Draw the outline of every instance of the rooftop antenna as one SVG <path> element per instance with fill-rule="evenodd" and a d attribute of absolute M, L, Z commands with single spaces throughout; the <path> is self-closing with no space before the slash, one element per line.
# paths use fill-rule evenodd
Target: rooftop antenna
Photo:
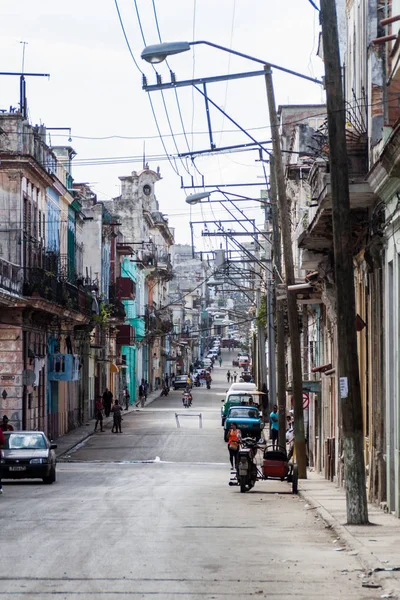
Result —
<path fill-rule="evenodd" d="M 28 45 L 28 42 L 24 41 L 20 41 L 20 45 L 21 43 L 23 45 L 22 56 L 22 63 L 21 72 L 22 76 L 24 74 L 24 70 L 25 56 L 26 45 Z"/>
<path fill-rule="evenodd" d="M 147 169 L 146 168 L 146 164 L 145 147 L 145 140 L 143 140 L 143 170 Z"/>

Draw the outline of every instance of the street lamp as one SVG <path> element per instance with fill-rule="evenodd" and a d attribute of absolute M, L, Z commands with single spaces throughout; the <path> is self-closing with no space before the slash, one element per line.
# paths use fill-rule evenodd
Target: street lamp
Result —
<path fill-rule="evenodd" d="M 240 57 L 245 58 L 257 63 L 264 65 L 269 65 L 270 67 L 307 80 L 323 85 L 325 81 L 302 74 L 296 72 L 277 65 L 273 64 L 268 61 L 251 56 L 225 47 L 205 40 L 197 40 L 199 41 L 185 42 L 168 42 L 154 45 L 146 46 L 141 54 L 141 58 L 152 64 L 157 64 L 162 62 L 169 56 L 189 51 L 192 46 L 202 44 L 207 45 Z"/>
<path fill-rule="evenodd" d="M 204 199 L 207 199 L 211 196 L 209 195 L 213 192 L 199 192 L 187 196 L 185 200 L 186 203 L 190 205 L 194 205 L 200 202 Z"/>
<path fill-rule="evenodd" d="M 273 150 L 280 223 L 287 286 L 295 284 L 295 277 L 291 233 L 291 225 L 289 217 L 280 140 L 279 124 L 277 115 L 271 67 L 287 73 L 323 85 L 322 81 L 273 64 L 267 61 L 203 40 L 191 42 L 178 42 L 161 44 L 146 47 L 141 54 L 142 58 L 149 62 L 161 62 L 170 55 L 188 51 L 192 45 L 204 44 L 263 65 L 264 67 Z M 291 349 L 293 380 L 294 414 L 295 444 L 296 454 L 300 478 L 307 478 L 302 388 L 302 361 L 296 295 L 292 294 L 287 294 L 287 309 Z M 279 377 L 278 391 L 280 439 L 284 439 L 285 421 L 286 384 L 283 377 Z M 195 198 L 195 203 L 201 200 Z M 260 143 L 259 148 L 263 149 Z"/>

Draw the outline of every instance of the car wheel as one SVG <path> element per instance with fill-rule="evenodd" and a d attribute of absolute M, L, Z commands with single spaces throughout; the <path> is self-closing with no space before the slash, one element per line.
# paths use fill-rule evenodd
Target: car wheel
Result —
<path fill-rule="evenodd" d="M 43 482 L 46 484 L 51 484 L 55 482 L 56 480 L 56 469 L 54 466 L 51 471 L 49 476 L 43 478 Z"/>

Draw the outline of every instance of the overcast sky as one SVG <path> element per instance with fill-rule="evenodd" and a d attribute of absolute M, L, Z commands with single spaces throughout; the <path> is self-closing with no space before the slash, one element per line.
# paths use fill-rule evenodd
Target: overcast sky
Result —
<path fill-rule="evenodd" d="M 23 42 L 26 41 L 25 72 L 50 73 L 51 78 L 29 78 L 26 85 L 31 123 L 43 123 L 49 127 L 72 127 L 72 141 L 58 132 L 50 132 L 52 145 L 72 145 L 77 153 L 73 174 L 75 181 L 89 181 L 101 200 L 109 199 L 119 194 L 119 177 L 141 169 L 143 152 L 150 167 L 155 170 L 159 165 L 163 179 L 155 189 L 161 209 L 169 218 L 170 225 L 176 228 L 176 242 L 190 242 L 189 208 L 184 201 L 190 190 L 181 190 L 181 176 L 185 186 L 201 183 L 200 171 L 208 185 L 235 183 L 262 182 L 263 171 L 256 151 L 197 158 L 194 165 L 173 157 L 169 164 L 159 137 L 147 93 L 142 90 L 142 70 L 150 83 L 155 83 L 155 71 L 139 57 L 144 46 L 159 42 L 154 11 L 155 6 L 162 41 L 182 41 L 207 40 L 308 75 L 321 77 L 324 65 L 316 55 L 319 28 L 318 13 L 307 0 L 135 0 L 145 41 L 142 36 L 134 0 L 118 0 L 121 17 L 139 70 L 135 65 L 127 47 L 118 17 L 115 0 L 3 0 L 0 24 L 0 47 L 2 58 L 2 71 L 21 71 Z M 204 101 L 199 93 L 188 87 L 177 91 L 151 92 L 151 98 L 167 152 L 170 156 L 183 152 L 209 148 Z M 258 77 L 208 85 L 208 96 L 258 141 L 270 140 L 264 78 Z M 262 69 L 260 65 L 199 44 L 192 51 L 169 58 L 169 66 L 179 80 Z M 319 86 L 274 70 L 276 104 L 324 103 L 324 96 Z M 246 143 L 249 139 L 215 109 L 211 109 L 211 118 L 215 144 L 222 146 Z M 1 76 L 0 109 L 18 105 L 18 78 Z M 207 206 L 192 208 L 192 221 L 223 219 L 227 212 L 219 205 L 214 205 L 214 214 Z M 259 197 L 259 187 L 230 189 L 234 192 Z M 157 65 L 164 82 L 170 79 L 168 65 Z M 197 245 L 216 243 L 201 237 L 201 227 L 196 227 Z M 246 215 L 261 218 L 260 209 L 247 208 Z M 164 101 L 170 121 L 168 125 Z M 103 165 L 99 159 L 109 159 Z"/>

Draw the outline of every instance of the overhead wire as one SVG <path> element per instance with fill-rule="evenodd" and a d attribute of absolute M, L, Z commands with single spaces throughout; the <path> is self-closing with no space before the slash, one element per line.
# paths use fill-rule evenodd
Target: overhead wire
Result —
<path fill-rule="evenodd" d="M 161 96 L 165 114 L 167 122 L 171 135 L 173 143 L 179 159 L 185 171 L 190 175 L 191 174 L 187 166 L 183 160 L 179 155 L 180 154 L 175 135 L 172 128 L 172 124 L 170 118 L 165 97 L 164 92 L 165 91 L 161 90 Z M 143 42 L 145 47 L 147 45 L 142 24 L 138 5 L 137 0 L 134 0 L 134 4 L 136 12 L 138 22 Z M 157 75 L 157 69 L 152 65 L 154 71 Z M 158 21 L 156 18 L 157 28 L 159 32 Z M 154 10 L 155 6 L 153 2 Z"/>
<path fill-rule="evenodd" d="M 148 95 L 150 105 L 154 120 L 159 136 L 161 142 L 165 153 L 172 168 L 179 177 L 179 172 L 169 156 L 158 122 L 152 100 L 149 93 Z M 114 0 L 120 24 L 124 37 L 127 46 L 131 57 L 133 59 L 134 63 L 139 71 L 143 78 L 144 74 L 140 68 L 135 58 L 128 38 L 126 32 L 121 13 L 120 12 L 118 4 L 118 0 Z"/>
<path fill-rule="evenodd" d="M 185 127 L 181 108 L 177 90 L 178 89 L 174 88 L 175 96 L 177 107 L 182 129 L 182 133 L 184 137 L 188 151 L 190 152 L 191 150 L 187 136 Z M 156 4 L 155 0 L 152 0 L 153 11 L 154 15 L 159 42 L 162 43 L 161 33 L 157 13 Z M 196 165 L 194 160 L 192 158 L 192 164 L 195 169 L 198 173 L 203 179 L 203 174 L 199 170 Z M 172 70 L 167 60 L 166 59 L 166 64 L 172 74 Z"/>

